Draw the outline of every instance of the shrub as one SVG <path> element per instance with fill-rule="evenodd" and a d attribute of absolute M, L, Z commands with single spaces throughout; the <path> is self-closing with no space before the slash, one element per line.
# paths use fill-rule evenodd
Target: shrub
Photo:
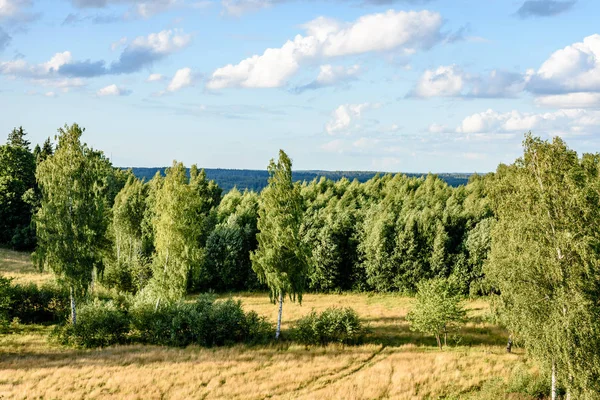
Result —
<path fill-rule="evenodd" d="M 54 285 L 44 285 L 40 287 L 32 283 L 25 285 L 15 284 L 11 290 L 11 303 L 10 318 L 18 318 L 23 323 L 52 323 L 61 322 L 67 319 L 70 311 L 69 293 L 67 289 Z"/>
<path fill-rule="evenodd" d="M 131 312 L 132 329 L 135 340 L 145 343 L 161 345 L 178 346 L 182 347 L 192 344 L 203 346 L 219 346 L 242 342 L 251 343 L 264 343 L 272 334 L 272 326 L 263 318 L 252 312 L 245 314 L 239 301 L 228 300 L 223 302 L 215 302 L 212 296 L 203 295 L 194 303 L 188 303 L 180 302 L 163 305 L 157 308 L 152 303 L 138 304 Z"/>
<path fill-rule="evenodd" d="M 9 325 L 10 319 L 11 321 L 10 315 L 12 300 L 12 293 L 11 280 L 0 276 L 0 331 L 5 329 Z"/>
<path fill-rule="evenodd" d="M 85 347 L 100 347 L 123 343 L 126 341 L 129 328 L 129 318 L 126 312 L 120 309 L 111 301 L 106 302 L 97 300 L 91 303 L 83 304 L 78 311 L 77 325 L 67 324 L 58 326 L 55 333 L 61 343 Z"/>
<path fill-rule="evenodd" d="M 292 330 L 292 337 L 299 342 L 308 345 L 325 344 L 330 343 L 355 344 L 361 341 L 364 334 L 364 330 L 357 314 L 352 308 L 339 308 L 333 307 L 327 309 L 318 315 L 315 311 L 297 321 Z"/>
<path fill-rule="evenodd" d="M 411 330 L 427 333 L 434 335 L 440 350 L 447 342 L 447 334 L 456 330 L 464 320 L 466 312 L 460 304 L 462 297 L 459 291 L 452 281 L 440 278 L 424 281 L 418 284 L 418 291 L 416 297 L 416 304 L 407 316 Z"/>

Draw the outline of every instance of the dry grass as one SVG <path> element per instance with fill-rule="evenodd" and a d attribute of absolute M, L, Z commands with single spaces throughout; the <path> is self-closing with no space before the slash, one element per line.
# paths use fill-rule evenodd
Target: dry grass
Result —
<path fill-rule="evenodd" d="M 321 310 L 330 306 L 352 306 L 372 329 L 364 345 L 349 347 L 333 346 L 308 348 L 288 343 L 259 347 L 237 346 L 227 348 L 205 349 L 193 346 L 183 349 L 135 345 L 114 347 L 101 350 L 79 350 L 61 347 L 48 341 L 49 328 L 36 326 L 14 326 L 10 334 L 0 335 L 0 399 L 266 399 L 401 399 L 466 398 L 476 394 L 483 383 L 493 377 L 507 379 L 516 367 L 531 369 L 522 353 L 506 354 L 504 347 L 506 332 L 484 321 L 488 306 L 484 300 L 469 303 L 471 321 L 463 330 L 461 343 L 441 351 L 437 350 L 433 339 L 410 332 L 405 318 L 413 299 L 391 295 L 342 294 L 338 295 L 306 295 L 302 305 L 288 302 L 284 305 L 284 327 L 314 309 Z M 235 297 L 243 301 L 245 307 L 275 321 L 277 308 L 270 303 L 266 294 L 240 294 Z M 4 258 L 0 262 L 0 272 L 12 271 L 19 274 L 19 268 Z M 23 261 L 18 255 L 4 252 L 0 256 Z"/>
<path fill-rule="evenodd" d="M 38 285 L 54 281 L 53 275 L 47 272 L 41 272 L 31 263 L 31 255 L 28 253 L 18 252 L 6 249 L 0 248 L 0 272 L 3 276 L 13 278 L 14 283 L 24 284 L 32 282 Z"/>

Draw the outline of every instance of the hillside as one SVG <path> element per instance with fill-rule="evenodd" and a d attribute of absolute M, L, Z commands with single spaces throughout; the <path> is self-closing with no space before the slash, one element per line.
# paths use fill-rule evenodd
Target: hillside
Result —
<path fill-rule="evenodd" d="M 236 186 L 241 192 L 245 189 L 256 191 L 260 191 L 267 185 L 268 173 L 266 170 L 215 169 L 214 169 L 205 169 L 206 174 L 208 179 L 215 180 L 220 187 L 226 192 Z M 356 179 L 360 182 L 366 182 L 377 174 L 384 174 L 384 173 L 373 171 L 334 171 L 304 170 L 304 171 L 293 171 L 293 179 L 297 181 L 311 181 L 316 178 L 324 177 L 336 181 L 344 177 L 352 181 Z M 437 175 L 451 186 L 455 187 L 461 185 L 466 184 L 471 174 L 465 173 L 442 173 Z M 140 167 L 132 167 L 131 169 L 138 178 L 148 181 L 158 172 L 164 175 L 165 167 L 152 167 L 148 168 Z M 427 175 L 420 173 L 405 173 L 410 177 L 418 177 Z"/>

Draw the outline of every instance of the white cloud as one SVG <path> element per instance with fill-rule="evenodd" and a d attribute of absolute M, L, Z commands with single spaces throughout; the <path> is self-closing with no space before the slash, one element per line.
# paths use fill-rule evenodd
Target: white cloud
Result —
<path fill-rule="evenodd" d="M 341 133 L 349 133 L 349 131 L 355 128 L 353 125 L 357 119 L 360 119 L 363 111 L 370 108 L 375 108 L 375 106 L 368 103 L 363 103 L 361 104 L 345 104 L 338 107 L 333 111 L 331 120 L 326 124 L 325 129 L 328 134 L 333 135 Z"/>
<path fill-rule="evenodd" d="M 310 60 L 393 50 L 412 50 L 430 47 L 440 40 L 441 16 L 437 13 L 427 11 L 409 12 L 390 10 L 384 13 L 366 15 L 349 24 L 342 24 L 337 21 L 320 17 L 304 25 L 307 36 L 298 35 L 292 40 L 288 40 L 281 48 L 267 48 L 262 55 L 255 55 L 235 64 L 229 64 L 214 71 L 206 86 L 211 89 L 220 89 L 230 87 L 270 88 L 283 86 L 298 70 L 301 64 Z"/>
<path fill-rule="evenodd" d="M 156 82 L 164 80 L 164 76 L 160 74 L 156 73 L 149 75 L 147 79 L 145 80 L 148 82 Z"/>
<path fill-rule="evenodd" d="M 579 108 L 600 107 L 600 93 L 580 92 L 572 93 L 554 95 L 540 96 L 535 99 L 536 104 L 543 107 L 564 108 Z"/>
<path fill-rule="evenodd" d="M 419 80 L 411 94 L 412 96 L 424 98 L 442 96 L 456 96 L 462 93 L 464 83 L 463 74 L 457 67 L 452 65 L 453 66 L 441 66 L 434 70 L 426 70 Z"/>
<path fill-rule="evenodd" d="M 141 36 L 134 39 L 129 47 L 133 51 L 137 51 L 142 50 L 147 51 L 151 51 L 155 54 L 167 55 L 185 47 L 191 42 L 191 34 L 184 34 L 176 30 L 164 30 L 157 33 L 153 33 L 147 36 Z"/>
<path fill-rule="evenodd" d="M 57 53 L 48 61 L 40 64 L 28 64 L 25 60 L 21 59 L 4 62 L 0 62 L 0 75 L 5 75 L 11 78 L 24 78 L 35 84 L 43 86 L 65 89 L 84 86 L 85 82 L 79 78 L 65 78 L 57 74 L 60 67 L 72 61 L 72 54 L 68 51 Z"/>
<path fill-rule="evenodd" d="M 379 139 L 373 138 L 362 137 L 357 140 L 353 142 L 353 146 L 358 149 L 370 149 L 374 147 L 381 141 L 377 140 Z"/>
<path fill-rule="evenodd" d="M 119 88 L 116 84 L 112 84 L 101 89 L 97 91 L 97 96 L 103 97 L 106 96 L 125 96 L 131 94 L 131 92 L 132 91 L 121 88 Z"/>
<path fill-rule="evenodd" d="M 57 96 L 55 92 L 49 91 L 44 94 L 44 96 L 52 98 Z"/>
<path fill-rule="evenodd" d="M 431 133 L 440 133 L 447 132 L 449 131 L 448 127 L 447 127 L 444 125 L 433 123 L 428 128 L 428 132 Z"/>
<path fill-rule="evenodd" d="M 434 70 L 426 70 L 408 96 L 421 98 L 440 97 L 482 97 L 486 98 L 509 97 L 513 97 L 521 93 L 530 77 L 530 73 L 523 75 L 523 74 L 497 70 L 492 70 L 488 75 L 472 74 L 467 73 L 455 65 L 441 66 Z"/>
<path fill-rule="evenodd" d="M 467 134 L 490 133 L 514 133 L 531 131 L 561 134 L 591 133 L 600 131 L 600 111 L 596 111 L 581 109 L 561 109 L 553 112 L 543 113 L 525 113 L 514 110 L 506 113 L 500 113 L 488 108 L 487 111 L 474 114 L 465 118 L 462 122 L 456 129 L 457 132 Z"/>
<path fill-rule="evenodd" d="M 580 42 L 575 43 L 553 53 L 540 67 L 532 78 L 528 85 L 528 90 L 540 94 L 559 94 L 573 92 L 600 92 L 600 34 L 595 34 L 585 38 Z"/>
<path fill-rule="evenodd" d="M 16 0 L 0 0 L 0 17 L 10 17 L 16 15 L 20 10 L 19 4 L 23 2 Z"/>
<path fill-rule="evenodd" d="M 184 68 L 178 70 L 175 74 L 167 88 L 167 91 L 174 92 L 186 87 L 194 85 L 194 78 L 192 72 L 190 68 Z"/>

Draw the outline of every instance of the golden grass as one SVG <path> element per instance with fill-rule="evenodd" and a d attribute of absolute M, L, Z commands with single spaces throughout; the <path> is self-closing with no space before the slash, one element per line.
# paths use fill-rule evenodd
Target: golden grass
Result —
<path fill-rule="evenodd" d="M 5 277 L 12 278 L 14 283 L 22 284 L 26 284 L 31 282 L 40 285 L 49 282 L 53 282 L 54 278 L 52 274 L 48 272 L 41 272 L 35 267 L 31 261 L 31 255 L 28 253 L 19 252 L 6 249 L 0 248 L 0 274 Z"/>
<path fill-rule="evenodd" d="M 411 332 L 405 319 L 413 299 L 394 295 L 343 294 L 339 295 L 305 295 L 302 305 L 288 301 L 283 305 L 284 328 L 313 309 L 320 311 L 330 306 L 352 306 L 371 328 L 364 345 L 345 347 L 335 345 L 308 348 L 286 342 L 276 345 L 257 347 L 239 346 L 209 349 L 192 346 L 184 349 L 137 345 L 119 346 L 98 350 L 78 350 L 59 346 L 47 340 L 50 328 L 37 326 L 13 326 L 10 334 L 0 335 L 0 399 L 299 399 L 405 399 L 466 398 L 477 393 L 486 380 L 493 378 L 507 379 L 515 368 L 533 369 L 520 350 L 509 355 L 503 350 L 507 332 L 485 321 L 488 305 L 484 300 L 468 302 L 470 321 L 461 332 L 463 339 L 459 344 L 438 351 L 432 338 Z M 240 299 L 247 310 L 254 310 L 274 321 L 278 308 L 271 304 L 266 294 L 239 294 L 234 297 Z M 26 258 L 4 250 L 0 255 L 0 272 L 20 273 Z M 24 273 L 35 281 L 41 278 L 32 273 Z M 528 399 L 522 395 L 503 398 Z"/>

